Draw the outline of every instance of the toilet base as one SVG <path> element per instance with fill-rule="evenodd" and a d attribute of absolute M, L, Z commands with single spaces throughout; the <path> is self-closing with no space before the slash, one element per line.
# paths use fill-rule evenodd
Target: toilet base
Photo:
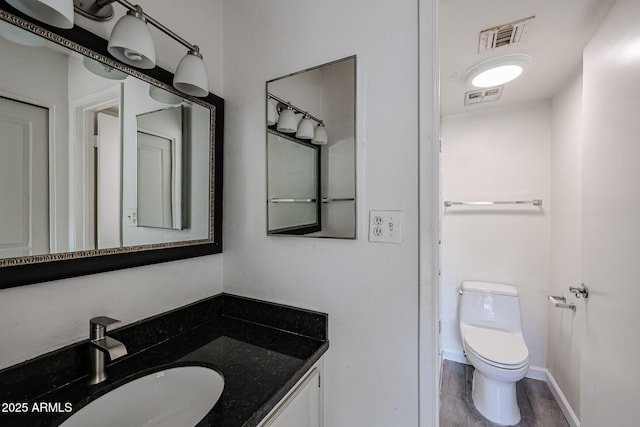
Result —
<path fill-rule="evenodd" d="M 521 417 L 519 408 L 517 403 L 516 386 L 516 382 L 504 382 L 489 378 L 484 375 L 475 369 L 473 374 L 472 393 L 472 399 L 477 410 L 486 418 L 490 421 L 497 424 L 511 426 L 515 425 L 520 422 Z"/>

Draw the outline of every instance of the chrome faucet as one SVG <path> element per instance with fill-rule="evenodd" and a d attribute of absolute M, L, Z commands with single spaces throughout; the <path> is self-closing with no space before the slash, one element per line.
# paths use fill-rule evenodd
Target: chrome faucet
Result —
<path fill-rule="evenodd" d="M 105 335 L 107 326 L 121 322 L 118 320 L 103 316 L 90 319 L 90 338 L 89 347 L 90 361 L 89 384 L 97 384 L 105 380 L 107 377 L 105 370 L 105 356 L 108 356 L 111 361 L 127 355 L 127 350 L 123 343 Z"/>

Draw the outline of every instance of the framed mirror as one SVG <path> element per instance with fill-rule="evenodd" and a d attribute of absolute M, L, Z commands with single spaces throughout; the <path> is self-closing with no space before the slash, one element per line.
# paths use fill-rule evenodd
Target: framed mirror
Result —
<path fill-rule="evenodd" d="M 172 88 L 172 74 L 158 67 L 144 72 L 120 63 L 107 53 L 107 41 L 79 27 L 67 30 L 46 26 L 22 14 L 4 1 L 0 1 L 0 116 L 0 288 L 4 288 L 222 252 L 222 163 L 224 100 L 212 94 L 196 99 Z"/>
<path fill-rule="evenodd" d="M 356 154 L 355 143 L 356 57 L 352 56 L 268 81 L 266 87 L 267 183 L 267 234 L 274 236 L 293 236 L 356 239 Z"/>

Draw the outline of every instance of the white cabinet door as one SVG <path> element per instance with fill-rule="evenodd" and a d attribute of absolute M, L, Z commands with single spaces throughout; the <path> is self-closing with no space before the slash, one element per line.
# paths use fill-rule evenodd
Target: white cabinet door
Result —
<path fill-rule="evenodd" d="M 259 427 L 322 427 L 322 395 L 320 375 L 320 370 L 316 365 L 307 374 L 292 390 L 260 425 Z"/>

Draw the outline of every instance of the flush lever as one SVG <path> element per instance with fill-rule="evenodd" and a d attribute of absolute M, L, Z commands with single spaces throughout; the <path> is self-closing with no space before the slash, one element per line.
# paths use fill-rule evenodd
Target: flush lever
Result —
<path fill-rule="evenodd" d="M 576 298 L 588 298 L 589 293 L 588 289 L 583 282 L 579 287 L 569 287 L 569 291 L 574 294 Z"/>

